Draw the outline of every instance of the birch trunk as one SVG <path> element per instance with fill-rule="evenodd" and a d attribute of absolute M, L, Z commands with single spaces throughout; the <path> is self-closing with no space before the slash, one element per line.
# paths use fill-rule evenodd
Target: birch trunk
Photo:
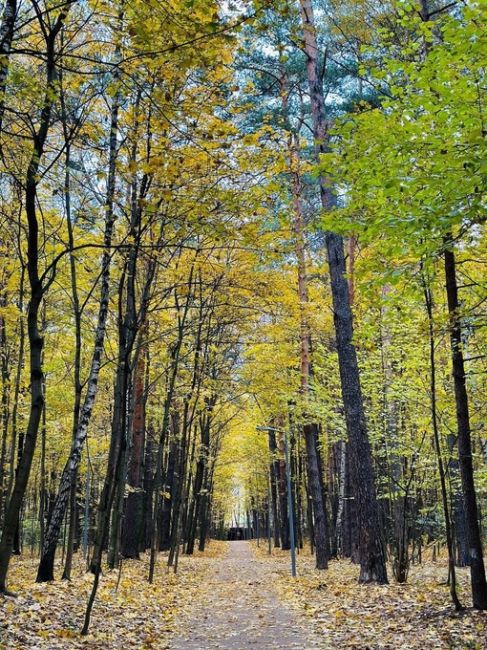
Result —
<path fill-rule="evenodd" d="M 119 111 L 121 97 L 118 90 L 114 97 L 111 109 L 107 190 L 105 209 L 104 251 L 102 256 L 100 297 L 93 351 L 85 396 L 74 435 L 71 450 L 60 480 L 59 488 L 46 531 L 37 577 L 37 582 L 54 580 L 54 558 L 61 528 L 69 501 L 69 497 L 79 464 L 95 402 L 102 359 L 109 303 L 110 284 L 111 248 L 115 216 L 114 205 Z"/>
<path fill-rule="evenodd" d="M 17 11 L 17 0 L 6 0 L 4 7 L 0 29 L 0 133 L 2 129 L 5 107 L 5 96 L 10 59 L 11 48 L 14 35 L 15 22 Z"/>

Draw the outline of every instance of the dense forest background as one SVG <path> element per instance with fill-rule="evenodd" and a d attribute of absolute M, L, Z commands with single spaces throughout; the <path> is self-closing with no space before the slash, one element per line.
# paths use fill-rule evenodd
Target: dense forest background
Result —
<path fill-rule="evenodd" d="M 487 609 L 484 553 L 487 511 L 485 161 L 485 4 L 476 1 L 264 0 L 219 3 L 211 0 L 70 0 L 4 0 L 0 21 L 0 589 L 9 595 L 11 556 L 31 554 L 31 582 L 71 577 L 75 561 L 94 574 L 83 630 L 87 632 L 103 568 L 121 568 L 124 559 L 143 558 L 145 576 L 151 584 L 161 563 L 177 571 L 180 555 L 204 551 L 210 538 L 225 539 L 229 527 L 243 527 L 253 537 L 271 535 L 273 546 L 289 550 L 293 532 L 299 550 L 310 549 L 320 570 L 332 559 L 349 558 L 357 565 L 356 578 L 364 583 L 406 582 L 412 564 L 443 556 L 452 605 Z M 469 567 L 470 589 L 457 594 L 456 568 Z"/>

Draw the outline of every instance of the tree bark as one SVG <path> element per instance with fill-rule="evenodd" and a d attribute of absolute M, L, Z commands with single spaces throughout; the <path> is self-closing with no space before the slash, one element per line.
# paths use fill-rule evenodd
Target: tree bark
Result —
<path fill-rule="evenodd" d="M 453 243 L 447 238 L 444 254 L 444 266 L 448 308 L 450 319 L 450 336 L 458 437 L 458 448 L 462 490 L 464 502 L 469 552 L 470 573 L 473 605 L 476 609 L 483 610 L 487 609 L 487 585 L 483 555 L 474 478 L 469 407 L 467 394 L 463 351 L 461 318 L 459 314 L 459 304 Z"/>
<path fill-rule="evenodd" d="M 278 473 L 276 470 L 276 443 L 275 432 L 271 430 L 268 430 L 268 435 L 270 458 L 269 470 L 270 476 L 270 483 L 272 507 L 273 533 L 274 541 L 274 547 L 280 547 L 280 534 L 279 519 L 278 498 L 277 485 Z"/>
<path fill-rule="evenodd" d="M 69 501 L 69 496 L 74 483 L 96 398 L 104 344 L 109 303 L 110 285 L 111 246 L 115 216 L 113 208 L 114 204 L 118 129 L 118 119 L 121 97 L 118 90 L 114 97 L 111 109 L 107 190 L 105 206 L 105 221 L 104 244 L 101 266 L 101 278 L 100 297 L 92 358 L 85 396 L 73 438 L 72 447 L 61 477 L 57 495 L 47 528 L 37 575 L 37 582 L 54 580 L 54 558 L 61 528 Z"/>
<path fill-rule="evenodd" d="M 445 521 L 445 527 L 449 564 L 449 574 L 450 594 L 456 610 L 462 609 L 456 590 L 456 575 L 450 513 L 446 483 L 445 470 L 442 455 L 439 432 L 437 410 L 436 369 L 435 340 L 434 341 L 433 303 L 431 291 L 423 277 L 423 286 L 425 303 L 428 319 L 429 345 L 430 377 L 430 396 L 433 436 L 437 459 L 443 509 Z"/>
<path fill-rule="evenodd" d="M 186 549 L 186 554 L 190 555 L 193 554 L 198 522 L 200 518 L 203 485 L 205 475 L 207 468 L 210 440 L 211 413 L 213 397 L 208 399 L 207 405 L 208 413 L 204 413 L 200 420 L 200 447 L 198 451 L 198 457 L 195 478 L 193 486 L 192 511 L 191 517 L 188 518 L 188 535 Z"/>
<path fill-rule="evenodd" d="M 39 180 L 39 171 L 49 130 L 53 106 L 57 96 L 56 79 L 56 39 L 64 23 L 73 2 L 67 2 L 61 10 L 55 22 L 49 31 L 45 31 L 46 26 L 42 17 L 38 16 L 44 29 L 46 44 L 46 89 L 38 129 L 33 136 L 33 152 L 27 169 L 25 189 L 25 207 L 28 230 L 27 255 L 27 268 L 30 292 L 30 298 L 27 316 L 27 331 L 30 350 L 30 390 L 31 400 L 29 418 L 20 462 L 18 466 L 12 493 L 6 513 L 0 548 L 0 592 L 7 592 L 6 582 L 16 528 L 31 469 L 44 404 L 42 356 L 43 340 L 39 330 L 39 311 L 42 298 L 48 286 L 39 275 L 39 227 L 37 217 L 37 191 Z"/>
<path fill-rule="evenodd" d="M 6 0 L 0 25 L 0 133 L 2 130 L 4 113 L 5 111 L 5 96 L 10 60 L 10 55 L 14 32 L 15 23 L 17 11 L 17 0 Z"/>
<path fill-rule="evenodd" d="M 274 444 L 277 444 L 277 455 L 275 460 L 275 464 L 277 481 L 277 489 L 279 501 L 281 550 L 290 550 L 290 536 L 288 510 L 287 499 L 286 466 L 283 434 L 281 433 L 278 440 L 275 440 Z"/>
<path fill-rule="evenodd" d="M 353 319 L 346 273 L 344 249 L 342 237 L 332 232 L 326 232 L 325 237 L 328 259 L 334 315 L 334 320 L 342 393 L 347 429 L 349 439 L 359 527 L 360 563 L 361 567 L 359 581 L 366 582 L 388 583 L 375 488 L 372 456 L 365 419 L 356 351 L 353 342 Z M 300 0 L 303 29 L 304 48 L 307 59 L 307 73 L 309 85 L 316 159 L 318 163 L 320 155 L 326 151 L 328 140 L 327 123 L 325 117 L 324 97 L 318 60 L 319 48 L 317 42 L 312 0 Z M 326 210 L 331 210 L 335 201 L 325 178 L 320 173 L 319 180 L 322 207 Z"/>
<path fill-rule="evenodd" d="M 281 74 L 281 104 L 288 135 L 288 163 L 293 210 L 292 223 L 292 228 L 294 236 L 294 246 L 297 262 L 297 278 L 300 315 L 300 353 L 301 395 L 305 402 L 310 396 L 310 381 L 312 376 L 311 335 L 307 312 L 309 300 L 307 282 L 306 248 L 304 215 L 301 197 L 302 187 L 300 170 L 299 143 L 297 134 L 293 133 L 290 123 L 288 111 L 286 80 L 285 74 Z M 303 429 L 306 446 L 306 457 L 310 499 L 315 520 L 314 531 L 314 543 L 316 551 L 316 569 L 326 569 L 328 565 L 329 550 L 328 545 L 327 516 L 323 495 L 318 444 L 318 427 L 316 423 L 305 423 Z M 308 416 L 304 413 L 302 417 L 306 420 Z"/>
<path fill-rule="evenodd" d="M 129 491 L 126 499 L 121 542 L 121 555 L 126 558 L 139 558 L 140 539 L 143 528 L 142 523 L 143 501 L 143 467 L 145 436 L 145 404 L 146 400 L 145 389 L 145 361 L 146 351 L 143 345 L 138 349 L 138 361 L 135 369 L 134 390 L 134 411 L 132 421 L 132 438 L 127 482 Z"/>

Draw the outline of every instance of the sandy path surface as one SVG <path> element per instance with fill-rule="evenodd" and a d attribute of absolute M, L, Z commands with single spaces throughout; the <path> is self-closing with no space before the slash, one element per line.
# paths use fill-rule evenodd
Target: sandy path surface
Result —
<path fill-rule="evenodd" d="M 272 567 L 253 556 L 249 544 L 243 541 L 236 541 L 228 544 L 227 554 L 222 558 L 216 558 L 199 597 L 193 602 L 178 624 L 178 632 L 168 646 L 173 650 L 197 650 L 224 649 L 241 650 L 255 648 L 288 650 L 320 647 L 317 640 L 292 611 L 280 602 L 274 589 Z"/>

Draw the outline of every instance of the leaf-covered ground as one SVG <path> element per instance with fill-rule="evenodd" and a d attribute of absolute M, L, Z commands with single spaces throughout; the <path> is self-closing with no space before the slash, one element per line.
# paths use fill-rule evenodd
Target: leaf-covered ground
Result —
<path fill-rule="evenodd" d="M 84 571 L 84 562 L 79 557 L 73 571 L 73 580 L 69 582 L 59 580 L 49 584 L 34 584 L 38 559 L 14 558 L 8 587 L 18 595 L 16 599 L 0 597 L 0 650 L 55 650 L 59 648 L 93 650 L 124 648 L 128 650 L 162 650 L 168 647 L 168 640 L 176 618 L 205 581 L 207 571 L 222 553 L 225 547 L 224 543 L 213 541 L 204 556 L 196 553 L 194 557 L 181 557 L 177 576 L 166 570 L 165 558 L 159 557 L 157 573 L 153 585 L 147 583 L 148 558 L 144 557 L 139 561 L 124 561 L 120 576 L 118 570 L 104 573 L 93 612 L 90 635 L 82 638 L 79 634 L 93 577 Z"/>
<path fill-rule="evenodd" d="M 316 571 L 313 560 L 306 551 L 298 557 L 298 577 L 293 580 L 289 575 L 289 555 L 278 550 L 268 557 L 266 545 L 261 544 L 259 549 L 254 543 L 253 548 L 256 556 L 277 566 L 277 587 L 282 601 L 288 603 L 307 618 L 315 633 L 319 635 L 323 649 L 342 648 L 358 650 L 402 650 L 415 649 L 485 650 L 487 646 L 487 613 L 478 612 L 470 608 L 461 613 L 455 613 L 450 603 L 448 588 L 445 584 L 446 566 L 444 561 L 427 561 L 411 568 L 408 584 L 402 585 L 392 583 L 386 586 L 357 585 L 358 567 L 345 560 L 331 561 L 328 571 Z M 468 569 L 459 569 L 459 593 L 464 604 L 469 604 L 468 583 Z"/>
<path fill-rule="evenodd" d="M 347 561 L 332 561 L 327 572 L 316 572 L 312 557 L 305 552 L 298 556 L 298 578 L 289 577 L 289 554 L 274 550 L 269 557 L 265 544 L 212 542 L 206 554 L 180 558 L 179 574 L 167 573 L 163 556 L 159 558 L 157 576 L 152 586 L 146 582 L 148 559 L 124 562 L 121 573 L 114 571 L 104 573 L 93 615 L 91 633 L 83 638 L 79 633 L 92 580 L 79 558 L 72 582 L 59 581 L 41 585 L 33 583 L 37 562 L 35 558 L 14 558 L 9 587 L 18 593 L 18 599 L 0 598 L 0 650 L 55 650 L 59 648 L 102 650 L 156 650 L 278 648 L 282 650 L 320 648 L 324 649 L 393 650 L 487 649 L 487 614 L 468 609 L 459 615 L 453 612 L 444 582 L 446 571 L 444 560 L 412 567 L 408 585 L 363 586 L 357 585 L 358 568 Z M 468 570 L 459 570 L 460 592 L 463 602 L 468 603 Z"/>

